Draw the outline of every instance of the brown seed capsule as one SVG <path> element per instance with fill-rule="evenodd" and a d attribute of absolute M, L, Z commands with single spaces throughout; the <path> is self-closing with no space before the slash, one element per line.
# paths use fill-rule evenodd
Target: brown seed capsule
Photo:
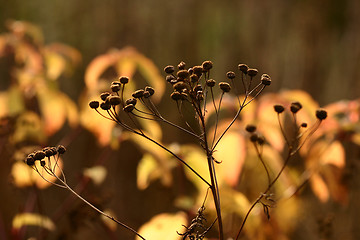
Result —
<path fill-rule="evenodd" d="M 172 75 L 167 75 L 169 76 L 165 76 L 167 77 L 165 78 L 168 83 L 169 81 L 169 83 L 174 79 L 176 78 Z"/>
<path fill-rule="evenodd" d="M 219 85 L 220 89 L 224 92 L 229 92 L 231 89 L 231 87 L 229 83 L 225 82 L 220 82 Z"/>
<path fill-rule="evenodd" d="M 274 105 L 274 108 L 275 112 L 279 113 L 279 114 L 283 112 L 284 110 L 284 106 L 279 104 Z"/>
<path fill-rule="evenodd" d="M 307 123 L 303 123 L 302 122 L 301 127 L 306 128 L 307 127 Z"/>
<path fill-rule="evenodd" d="M 251 124 L 248 124 L 245 129 L 246 129 L 247 132 L 251 133 L 256 131 L 256 126 Z"/>
<path fill-rule="evenodd" d="M 181 81 L 182 82 L 177 82 L 177 83 L 173 85 L 173 88 L 178 91 L 182 91 L 181 90 L 186 88 L 186 84 L 185 83 Z"/>
<path fill-rule="evenodd" d="M 193 74 L 193 68 L 189 68 L 188 71 L 190 75 Z"/>
<path fill-rule="evenodd" d="M 230 79 L 234 79 L 235 77 L 235 73 L 231 71 L 230 71 L 226 73 L 226 77 Z"/>
<path fill-rule="evenodd" d="M 179 70 L 177 73 L 178 78 L 182 79 L 182 80 L 186 79 L 189 75 L 189 72 L 186 70 Z"/>
<path fill-rule="evenodd" d="M 53 156 L 53 150 L 52 152 L 51 148 L 47 148 L 43 150 L 45 154 L 46 157 L 50 157 Z"/>
<path fill-rule="evenodd" d="M 144 91 L 143 96 L 145 98 L 149 98 L 151 96 L 149 92 L 148 91 Z"/>
<path fill-rule="evenodd" d="M 50 150 L 52 151 L 52 155 L 56 155 L 57 153 L 57 148 L 55 147 L 51 147 Z"/>
<path fill-rule="evenodd" d="M 206 82 L 206 85 L 209 87 L 214 87 L 216 83 L 216 81 L 212 79 L 208 79 Z"/>
<path fill-rule="evenodd" d="M 39 150 L 40 151 L 36 151 L 33 158 L 35 159 L 33 160 L 43 160 L 41 159 L 45 158 L 46 155 L 45 154 L 43 151 Z"/>
<path fill-rule="evenodd" d="M 186 100 L 188 96 L 189 95 L 185 92 L 182 92 L 181 95 L 181 100 Z"/>
<path fill-rule="evenodd" d="M 95 109 L 97 109 L 99 107 L 100 103 L 97 101 L 91 101 L 89 104 L 90 108 Z"/>
<path fill-rule="evenodd" d="M 264 136 L 260 135 L 259 137 L 258 135 L 257 142 L 259 145 L 263 145 L 265 143 L 265 139 Z"/>
<path fill-rule="evenodd" d="M 182 97 L 181 98 L 181 93 L 179 92 L 173 92 L 170 96 L 172 99 L 176 101 L 181 99 Z"/>
<path fill-rule="evenodd" d="M 323 120 L 327 118 L 327 111 L 323 109 L 319 109 L 317 110 L 316 111 L 316 117 L 320 120 L 322 121 Z"/>
<path fill-rule="evenodd" d="M 177 66 L 179 70 L 184 70 L 186 66 L 185 62 L 181 61 L 178 65 L 179 66 Z"/>
<path fill-rule="evenodd" d="M 254 133 L 252 133 L 250 137 L 250 141 L 253 142 L 257 142 L 259 137 L 258 138 L 258 134 Z"/>
<path fill-rule="evenodd" d="M 193 83 L 197 82 L 199 78 L 198 75 L 194 74 L 191 74 L 190 77 L 190 81 Z"/>
<path fill-rule="evenodd" d="M 121 102 L 121 98 L 118 96 L 109 96 L 109 101 L 112 106 L 115 106 L 120 104 Z"/>
<path fill-rule="evenodd" d="M 135 107 L 133 104 L 128 104 L 123 108 L 124 112 L 127 112 L 128 113 L 133 111 Z"/>
<path fill-rule="evenodd" d="M 302 108 L 302 105 L 298 102 L 292 102 L 290 108 L 291 112 L 295 114 L 296 113 Z"/>
<path fill-rule="evenodd" d="M 204 98 L 203 91 L 199 90 L 201 91 L 197 91 L 196 95 L 196 99 L 199 101 L 202 101 Z"/>
<path fill-rule="evenodd" d="M 204 61 L 202 64 L 202 68 L 206 71 L 208 71 L 213 67 L 213 63 L 210 61 Z"/>
<path fill-rule="evenodd" d="M 253 69 L 249 68 L 247 72 L 247 74 L 251 77 L 255 77 L 257 75 L 258 71 L 257 69 Z"/>
<path fill-rule="evenodd" d="M 125 102 L 125 105 L 127 105 L 131 104 L 135 106 L 137 102 L 137 99 L 133 98 L 129 98 L 131 99 L 127 99 Z"/>
<path fill-rule="evenodd" d="M 57 148 L 57 152 L 60 154 L 64 154 L 66 152 L 66 148 L 62 145 L 58 145 Z"/>
<path fill-rule="evenodd" d="M 111 107 L 111 105 L 109 101 L 105 101 L 107 102 L 103 102 L 100 104 L 100 108 L 104 110 L 109 110 Z"/>
<path fill-rule="evenodd" d="M 129 82 L 129 78 L 125 76 L 121 76 L 119 79 L 120 83 L 123 84 L 127 84 Z"/>
<path fill-rule="evenodd" d="M 146 91 L 150 93 L 150 96 L 154 95 L 155 91 L 154 88 L 150 87 L 151 86 L 147 86 L 145 87 L 145 91 Z"/>
<path fill-rule="evenodd" d="M 193 69 L 193 73 L 197 75 L 199 77 L 202 75 L 203 71 L 203 70 L 202 66 L 194 66 Z"/>
<path fill-rule="evenodd" d="M 110 87 L 113 92 L 117 92 L 120 91 L 121 87 L 119 84 L 112 84 L 111 87 Z"/>
<path fill-rule="evenodd" d="M 199 84 L 197 85 L 193 88 L 194 93 L 195 92 L 202 91 L 203 89 L 201 85 Z"/>
<path fill-rule="evenodd" d="M 144 91 L 143 89 L 140 89 L 136 91 L 131 95 L 135 98 L 139 98 L 143 97 Z"/>
<path fill-rule="evenodd" d="M 239 70 L 245 74 L 247 74 L 249 68 L 248 67 L 246 64 L 239 64 L 238 66 Z"/>
<path fill-rule="evenodd" d="M 107 100 L 105 99 L 111 94 L 108 92 L 103 92 L 105 93 L 101 93 L 100 97 L 103 101 Z"/>
<path fill-rule="evenodd" d="M 25 158 L 25 163 L 30 166 L 33 166 L 35 162 L 34 158 L 31 156 L 27 156 L 26 160 Z"/>
<path fill-rule="evenodd" d="M 164 72 L 168 74 L 172 74 L 173 73 L 175 69 L 174 70 L 174 66 L 170 65 L 169 65 L 164 68 Z"/>
<path fill-rule="evenodd" d="M 271 79 L 269 75 L 267 74 L 262 74 L 261 79 L 262 84 L 266 86 L 270 85 L 271 83 Z"/>

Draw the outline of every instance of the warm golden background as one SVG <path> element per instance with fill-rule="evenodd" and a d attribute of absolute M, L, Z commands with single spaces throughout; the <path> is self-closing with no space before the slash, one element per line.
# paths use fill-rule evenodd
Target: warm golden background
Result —
<path fill-rule="evenodd" d="M 14 20 L 25 21 L 38 27 L 42 32 L 37 35 L 34 50 L 48 66 L 28 64 L 28 59 L 13 58 L 14 51 L 3 48 L 4 41 L 16 41 L 0 39 L 0 83 L 1 117 L 10 116 L 10 120 L 2 118 L 0 148 L 1 173 L 0 239 L 26 239 L 33 236 L 39 239 L 131 239 L 131 235 L 119 229 L 114 231 L 102 225 L 95 214 L 78 201 L 74 201 L 65 190 L 50 186 L 42 190 L 36 187 L 20 187 L 14 180 L 14 161 L 20 161 L 24 148 L 35 145 L 47 145 L 66 144 L 69 151 L 64 157 L 64 168 L 70 185 L 99 206 L 112 209 L 121 220 L 137 228 L 159 213 L 183 210 L 184 206 L 179 207 L 179 195 L 193 195 L 196 189 L 179 167 L 169 166 L 176 182 L 170 187 L 163 178 L 148 186 L 139 186 L 137 172 L 138 162 L 145 156 L 136 144 L 125 140 L 118 146 L 114 143 L 98 142 L 102 129 L 88 131 L 82 118 L 91 118 L 83 111 L 84 103 L 97 89 L 86 76 L 90 63 L 99 56 L 120 49 L 144 66 L 154 77 L 161 73 L 164 66 L 185 61 L 189 66 L 201 64 L 205 60 L 212 60 L 214 64 L 213 79 L 224 81 L 226 72 L 237 68 L 238 63 L 245 63 L 271 75 L 272 85 L 265 92 L 278 93 L 285 90 L 303 90 L 297 94 L 309 109 L 336 103 L 332 108 L 334 115 L 341 113 L 341 117 L 331 119 L 337 122 L 322 131 L 338 144 L 333 156 L 342 157 L 342 150 L 346 155 L 343 160 L 333 160 L 332 164 L 338 168 L 334 185 L 331 174 L 324 177 L 330 198 L 305 186 L 301 203 L 292 203 L 286 220 L 295 222 L 290 229 L 276 224 L 263 226 L 258 223 L 264 234 L 256 239 L 270 239 L 275 230 L 281 237 L 272 239 L 360 239 L 360 231 L 358 227 L 359 205 L 357 200 L 359 196 L 359 132 L 360 46 L 360 2 L 356 0 L 323 0 L 227 1 L 105 0 L 49 1 L 1 0 L 0 5 L 0 36 L 19 33 L 14 27 Z M 49 233 L 32 226 L 20 231 L 11 230 L 14 216 L 22 212 L 36 212 L 53 218 L 57 228 Z M 102 164 L 107 170 L 107 178 L 102 185 L 89 184 L 83 176 L 83 169 Z M 28 103 L 22 95 L 26 92 L 31 66 L 37 66 L 37 82 L 44 83 L 34 87 L 40 107 L 36 109 L 36 101 Z M 190 140 L 185 135 L 166 127 L 162 132 L 164 142 L 169 144 L 173 142 L 186 143 Z M 176 110 L 168 104 L 169 85 L 159 109 L 176 121 Z M 59 62 L 47 63 L 56 51 L 68 56 L 70 67 L 60 70 Z M 251 202 L 262 188 L 250 191 L 255 182 L 234 189 L 247 193 Z M 267 99 L 277 99 L 284 102 L 292 98 L 289 92 L 276 95 L 269 95 L 261 100 L 265 104 Z M 117 76 L 116 72 L 105 70 L 99 74 L 110 82 Z M 138 72 L 132 77 L 139 80 L 139 88 L 145 80 L 150 84 L 155 82 Z M 54 41 L 71 46 L 73 50 L 66 52 L 51 45 Z M 19 116 L 34 124 L 23 128 L 19 127 Z M 23 115 L 28 108 L 38 114 L 39 118 L 30 114 Z M 305 164 L 294 164 L 293 169 L 303 169 Z M 44 86 L 52 90 L 50 95 L 43 92 Z M 305 91 L 315 102 L 307 101 Z M 54 99 L 53 105 L 41 104 Z M 282 221 L 281 215 L 274 217 L 275 221 Z M 18 44 L 12 46 L 21 52 Z M 54 67 L 50 74 L 48 65 Z M 5 92 L 12 92 L 7 99 Z M 62 110 L 53 112 L 60 105 Z M 243 239 L 252 239 L 250 234 Z M 15 74 L 14 66 L 20 70 Z"/>

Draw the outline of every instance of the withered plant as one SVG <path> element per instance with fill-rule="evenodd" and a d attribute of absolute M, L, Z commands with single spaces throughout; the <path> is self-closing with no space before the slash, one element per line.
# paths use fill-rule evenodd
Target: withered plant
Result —
<path fill-rule="evenodd" d="M 152 97 L 157 90 L 149 86 L 135 91 L 130 96 L 126 96 L 125 89 L 129 81 L 128 77 L 122 76 L 116 81 L 112 82 L 110 87 L 111 91 L 102 93 L 99 100 L 90 101 L 89 106 L 103 117 L 118 124 L 123 129 L 146 139 L 173 156 L 201 180 L 208 189 L 203 202 L 189 226 L 184 226 L 186 230 L 178 232 L 182 239 L 198 240 L 203 239 L 210 229 L 217 225 L 218 237 L 221 240 L 225 239 L 221 207 L 221 196 L 214 164 L 221 164 L 222 159 L 215 159 L 213 155 L 219 143 L 238 118 L 245 107 L 260 95 L 266 87 L 272 83 L 269 74 L 263 74 L 258 78 L 258 70 L 243 64 L 238 65 L 238 75 L 231 71 L 226 73 L 227 82 L 217 82 L 209 77 L 214 64 L 210 61 L 205 61 L 201 65 L 188 68 L 184 62 L 179 63 L 177 67 L 170 65 L 165 67 L 166 81 L 172 86 L 173 91 L 170 95 L 184 124 L 180 124 L 169 121 L 158 109 L 152 101 Z M 325 110 L 320 109 L 316 112 L 317 122 L 309 128 L 306 123 L 298 123 L 296 114 L 302 107 L 300 103 L 296 102 L 290 105 L 291 122 L 294 133 L 290 135 L 285 131 L 281 117 L 286 109 L 281 105 L 275 105 L 274 110 L 278 116 L 280 128 L 285 139 L 288 151 L 280 171 L 272 175 L 262 157 L 262 147 L 266 142 L 254 125 L 249 125 L 245 128 L 256 150 L 257 155 L 263 166 L 268 182 L 267 186 L 251 206 L 244 218 L 235 239 L 239 239 L 246 221 L 251 212 L 256 205 L 261 204 L 267 217 L 270 218 L 270 208 L 275 206 L 276 200 L 273 195 L 272 188 L 288 164 L 289 160 L 294 156 L 316 130 L 327 115 Z M 209 181 L 180 156 L 160 142 L 152 138 L 141 126 L 140 121 L 155 121 L 169 125 L 182 131 L 195 139 L 206 155 L 207 163 L 203 167 L 208 169 Z M 61 146 L 56 147 L 48 147 L 30 154 L 26 159 L 26 163 L 30 166 L 45 180 L 59 187 L 68 189 L 79 198 L 95 210 L 143 239 L 146 239 L 130 227 L 95 207 L 70 188 L 66 181 L 65 175 L 58 164 L 59 155 L 65 153 L 65 148 Z M 226 94 L 232 94 L 239 107 L 234 116 L 227 126 L 221 130 L 217 127 L 221 116 L 222 103 Z M 217 217 L 208 221 L 205 217 L 205 203 L 208 199 L 208 192 L 211 193 Z M 209 105 L 215 110 L 215 118 L 211 125 L 215 129 L 211 132 L 206 118 Z M 187 117 L 190 109 L 196 121 L 189 121 Z M 49 176 L 56 178 L 56 182 L 47 180 Z"/>

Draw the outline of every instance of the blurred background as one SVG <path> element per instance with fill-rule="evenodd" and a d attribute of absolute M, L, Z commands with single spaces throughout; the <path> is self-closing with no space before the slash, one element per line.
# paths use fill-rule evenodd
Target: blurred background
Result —
<path fill-rule="evenodd" d="M 354 0 L 277 0 L 271 1 L 249 0 L 208 1 L 126 0 L 80 0 L 72 1 L 54 0 L 50 1 L 0 0 L 0 34 L 8 32 L 8 25 L 13 20 L 25 21 L 34 24 L 42 30 L 44 45 L 59 42 L 70 46 L 77 50 L 81 57 L 72 70 L 72 75 L 58 77 L 59 90 L 67 95 L 75 105 L 81 105 L 84 89 L 88 89 L 84 80 L 86 69 L 95 58 L 112 50 L 131 46 L 150 60 L 161 71 L 168 64 L 176 65 L 183 60 L 190 66 L 199 65 L 205 60 L 211 60 L 214 64 L 213 78 L 219 81 L 226 80 L 225 73 L 230 70 L 235 71 L 239 63 L 245 63 L 271 76 L 273 85 L 265 91 L 276 93 L 286 90 L 300 89 L 306 92 L 321 106 L 344 100 L 352 100 L 359 98 L 360 80 L 360 1 Z M 187 180 L 183 185 L 172 188 L 156 182 L 145 189 L 138 189 L 136 172 L 138 163 L 143 155 L 133 143 L 125 142 L 118 148 L 98 143 L 95 135 L 81 128 L 75 128 L 70 124 L 62 126 L 50 133 L 45 131 L 43 138 L 24 142 L 11 140 L 6 135 L 16 124 L 7 119 L 2 126 L 2 133 L 0 154 L 2 163 L 0 188 L 2 201 L 0 223 L 0 239 L 27 239 L 33 230 L 40 239 L 101 239 L 104 234 L 111 239 L 132 239 L 132 235 L 121 231 L 111 234 L 107 228 L 98 227 L 95 213 L 83 210 L 84 205 L 68 196 L 68 192 L 52 187 L 41 191 L 36 187 L 18 188 L 12 184 L 11 171 L 16 151 L 30 143 L 44 146 L 67 142 L 70 153 L 64 167 L 70 183 L 100 206 L 110 206 L 124 222 L 137 228 L 159 212 L 174 212 L 180 209 L 173 204 L 179 193 L 179 188 L 190 188 L 181 193 L 192 194 L 196 189 Z M 356 189 L 359 185 L 359 176 L 351 179 L 351 193 L 347 207 L 330 202 L 322 204 L 310 196 L 310 200 L 304 204 L 310 209 L 302 224 L 306 227 L 295 227 L 287 234 L 288 239 L 341 239 L 360 239 L 360 232 L 356 227 L 356 216 L 360 213 L 355 202 L 360 193 Z M 31 229 L 24 233 L 11 234 L 11 222 L 16 213 L 35 209 L 60 221 L 58 228 L 54 235 Z M 109 175 L 104 186 L 90 185 L 81 175 L 82 170 L 98 164 L 106 165 Z M 9 72 L 14 63 L 3 53 L 0 59 L 0 91 L 7 91 L 16 80 Z M 347 168 L 357 169 L 360 152 L 357 144 L 344 144 L 347 154 Z M 187 137 L 169 130 L 163 132 L 165 142 L 189 142 Z M 162 103 L 159 108 L 167 109 L 167 103 Z M 175 178 L 182 178 L 182 173 L 176 172 Z M 91 219 L 84 223 L 81 218 Z M 316 216 L 310 214 L 317 209 Z M 49 196 L 57 196 L 49 201 Z M 119 156 L 126 160 L 118 161 Z M 354 114 L 359 114 L 357 107 Z M 358 117 L 353 121 L 358 124 Z M 336 225 L 335 230 L 330 227 Z M 330 207 L 331 213 L 327 214 Z"/>

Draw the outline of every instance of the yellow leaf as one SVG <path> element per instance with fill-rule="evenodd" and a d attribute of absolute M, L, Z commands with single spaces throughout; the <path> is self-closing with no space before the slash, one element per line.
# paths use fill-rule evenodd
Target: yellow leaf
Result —
<path fill-rule="evenodd" d="M 159 170 L 157 162 L 152 155 L 148 154 L 144 154 L 137 167 L 137 185 L 139 189 L 143 190 L 147 188 L 149 186 L 150 182 L 161 176 L 161 172 L 159 172 Z"/>
<path fill-rule="evenodd" d="M 85 176 L 91 179 L 96 185 L 100 185 L 105 180 L 107 173 L 107 171 L 105 167 L 103 166 L 93 166 L 95 167 L 88 168 L 83 171 L 84 175 Z"/>
<path fill-rule="evenodd" d="M 52 79 L 50 80 L 55 80 L 63 73 L 65 69 L 66 63 L 65 59 L 60 55 L 53 52 L 45 51 L 46 71 L 47 69 L 46 74 L 47 78 Z"/>
<path fill-rule="evenodd" d="M 182 212 L 177 212 L 179 213 L 173 214 L 165 213 L 159 214 L 155 216 L 148 222 L 141 226 L 138 233 L 148 240 L 158 240 L 162 239 L 171 240 L 180 240 L 181 236 L 177 232 L 181 232 L 184 228 L 181 226 L 187 224 L 187 219 L 186 215 Z M 136 239 L 141 240 L 138 236 Z"/>
<path fill-rule="evenodd" d="M 55 225 L 51 219 L 46 216 L 34 213 L 20 213 L 22 214 L 17 214 L 14 218 L 12 222 L 12 227 L 17 230 L 24 226 L 30 226 L 28 225 L 35 226 L 45 228 L 51 231 L 55 230 Z"/>

